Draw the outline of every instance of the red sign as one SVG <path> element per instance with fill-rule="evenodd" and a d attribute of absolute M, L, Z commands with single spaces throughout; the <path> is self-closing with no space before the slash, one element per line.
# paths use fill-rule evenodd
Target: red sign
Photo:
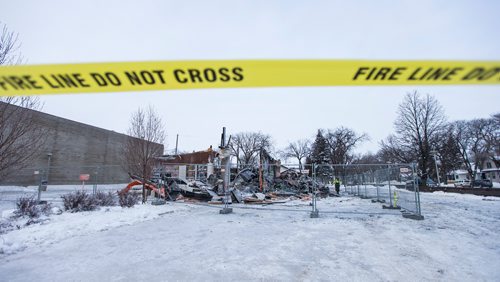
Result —
<path fill-rule="evenodd" d="M 90 177 L 90 175 L 88 174 L 80 174 L 79 178 L 81 182 L 82 181 L 88 181 Z"/>

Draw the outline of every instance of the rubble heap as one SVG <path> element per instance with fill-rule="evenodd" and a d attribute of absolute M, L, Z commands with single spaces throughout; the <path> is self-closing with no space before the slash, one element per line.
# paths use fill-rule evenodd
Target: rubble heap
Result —
<path fill-rule="evenodd" d="M 300 194 L 311 193 L 314 191 L 319 191 L 320 193 L 328 195 L 329 191 L 327 187 L 323 183 L 316 181 L 311 177 L 307 175 L 301 174 L 293 170 L 288 170 L 280 174 L 280 177 L 275 178 L 264 176 L 262 180 L 262 185 L 265 191 L 272 192 L 283 195 L 296 195 Z M 243 193 L 255 193 L 260 191 L 260 182 L 258 169 L 253 169 L 249 168 L 241 171 L 235 178 L 232 184 L 233 187 Z"/>

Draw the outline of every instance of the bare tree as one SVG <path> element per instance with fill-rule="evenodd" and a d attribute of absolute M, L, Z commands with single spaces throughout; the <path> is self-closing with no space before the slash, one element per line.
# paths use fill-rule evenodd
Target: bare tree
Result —
<path fill-rule="evenodd" d="M 255 164 L 262 148 L 270 152 L 272 144 L 272 140 L 270 136 L 266 134 L 259 132 L 242 132 L 235 135 L 231 137 L 231 143 L 229 144 L 234 155 L 236 156 L 238 165 L 243 165 Z"/>
<path fill-rule="evenodd" d="M 396 133 L 394 136 L 396 143 L 402 151 L 407 152 L 413 151 L 417 158 L 420 174 L 423 179 L 427 179 L 429 173 L 429 169 L 432 165 L 431 152 L 436 145 L 440 133 L 444 128 L 446 121 L 443 109 L 439 103 L 433 96 L 427 95 L 423 97 L 416 91 L 412 93 L 408 93 L 398 108 L 398 116 L 395 122 Z"/>
<path fill-rule="evenodd" d="M 31 97 L 7 97 L 5 98 L 0 98 L 0 179 L 4 179 L 9 175 L 19 169 L 26 167 L 32 159 L 36 157 L 43 147 L 45 139 L 41 128 L 36 123 L 35 112 L 31 110 L 41 109 L 41 104 L 37 98 Z"/>
<path fill-rule="evenodd" d="M 18 39 L 18 34 L 8 30 L 7 26 L 3 25 L 1 28 L 0 43 L 0 65 L 11 65 L 21 63 L 22 59 L 21 55 L 17 51 L 20 46 Z"/>
<path fill-rule="evenodd" d="M 298 160 L 299 166 L 299 170 L 303 170 L 302 164 L 302 160 L 310 154 L 310 141 L 306 139 L 302 139 L 294 142 L 289 143 L 289 144 L 281 153 L 281 155 L 285 158 L 294 158 Z"/>
<path fill-rule="evenodd" d="M 491 119 L 492 119 L 497 136 L 500 134 L 500 113 L 495 113 L 497 114 L 492 115 Z M 500 153 L 500 148 L 497 148 L 499 155 Z"/>
<path fill-rule="evenodd" d="M 377 153 L 378 154 L 374 154 L 370 152 L 367 153 L 358 155 L 353 157 L 352 164 L 384 164 L 384 163 L 381 159 L 380 155 Z"/>
<path fill-rule="evenodd" d="M 383 162 L 388 163 L 410 163 L 417 159 L 416 152 L 410 147 L 403 143 L 393 134 L 391 134 L 384 140 L 380 142 L 381 149 L 379 153 Z"/>
<path fill-rule="evenodd" d="M 498 162 L 496 155 L 499 144 L 499 128 L 494 118 L 490 119 L 476 119 L 469 121 L 459 121 L 454 123 L 455 127 L 454 137 L 459 147 L 462 160 L 472 180 L 476 178 L 477 169 L 482 170 L 484 161 L 490 158 L 491 159 Z"/>
<path fill-rule="evenodd" d="M 496 114 L 491 116 L 493 117 L 484 120 L 485 126 L 484 124 L 484 129 L 481 133 L 485 142 L 484 146 L 485 146 L 484 150 L 488 158 L 494 163 L 496 167 L 500 167 L 500 113 Z"/>
<path fill-rule="evenodd" d="M 330 150 L 330 158 L 332 164 L 347 164 L 352 161 L 353 157 L 352 150 L 358 145 L 362 142 L 369 139 L 367 135 L 365 134 L 358 135 L 354 130 L 345 127 L 341 127 L 334 130 L 328 130 L 325 139 L 328 146 Z"/>
<path fill-rule="evenodd" d="M 166 133 L 164 125 L 161 119 L 155 111 L 150 105 L 146 110 L 140 108 L 132 114 L 128 131 L 128 135 L 131 136 L 127 141 L 124 150 L 124 154 L 129 172 L 138 176 L 143 179 L 143 183 L 152 176 L 152 172 L 154 167 L 156 158 L 163 154 L 163 143 L 166 137 Z M 143 202 L 147 201 L 146 200 L 145 185 L 142 186 Z"/>
<path fill-rule="evenodd" d="M 473 174 L 473 168 L 472 163 L 473 161 L 469 154 L 469 149 L 474 141 L 470 139 L 470 135 L 467 121 L 457 121 L 453 123 L 454 129 L 453 135 L 458 145 L 460 154 L 463 164 L 468 172 L 468 173 L 471 178 Z"/>
<path fill-rule="evenodd" d="M 40 128 L 36 123 L 35 112 L 31 110 L 40 110 L 42 105 L 37 97 L 0 97 L 0 180 L 5 178 L 10 174 L 15 171 L 26 166 L 40 151 L 44 143 L 44 135 Z M 16 53 L 19 46 L 18 41 L 18 35 L 13 32 L 8 31 L 7 27 L 3 24 L 0 37 L 0 65 L 8 65 L 17 63 L 21 61 L 20 55 Z"/>

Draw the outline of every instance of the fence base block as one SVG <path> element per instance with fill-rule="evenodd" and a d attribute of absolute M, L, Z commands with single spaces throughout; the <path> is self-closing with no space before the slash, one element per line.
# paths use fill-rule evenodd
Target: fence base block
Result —
<path fill-rule="evenodd" d="M 400 210 L 401 208 L 400 206 L 396 206 L 396 207 L 388 205 L 382 205 L 382 208 L 385 209 L 395 209 Z"/>
<path fill-rule="evenodd" d="M 367 197 L 362 195 L 359 197 L 362 199 L 368 199 L 371 197 Z"/>
<path fill-rule="evenodd" d="M 231 208 L 224 208 L 221 210 L 219 210 L 219 213 L 222 214 L 229 214 L 233 212 L 233 209 Z"/>
<path fill-rule="evenodd" d="M 372 203 L 384 203 L 387 201 L 383 200 L 380 200 L 372 199 Z"/>
<path fill-rule="evenodd" d="M 315 210 L 317 211 L 312 211 L 310 214 L 310 218 L 319 218 L 319 210 Z"/>
<path fill-rule="evenodd" d="M 408 213 L 404 213 L 401 215 L 405 218 L 416 220 L 424 220 L 424 216 L 416 214 Z"/>
<path fill-rule="evenodd" d="M 150 203 L 153 205 L 165 205 L 166 203 L 166 201 L 161 199 L 158 199 L 154 200 Z"/>

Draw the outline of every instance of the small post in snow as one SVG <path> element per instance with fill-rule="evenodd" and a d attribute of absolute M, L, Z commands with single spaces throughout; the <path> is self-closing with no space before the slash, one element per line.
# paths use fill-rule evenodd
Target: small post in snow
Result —
<path fill-rule="evenodd" d="M 312 200 L 311 204 L 312 206 L 312 210 L 310 214 L 310 218 L 318 218 L 319 216 L 319 212 L 317 208 L 316 195 L 316 188 L 317 190 L 316 183 L 316 168 L 314 163 L 312 166 L 313 171 L 312 176 L 313 174 L 313 182 L 312 197 L 311 201 Z"/>
<path fill-rule="evenodd" d="M 227 128 L 223 127 L 223 132 L 221 136 L 220 154 L 222 161 L 221 167 L 224 167 L 224 176 L 223 174 L 224 179 L 223 183 L 224 193 L 224 205 L 223 209 L 218 212 L 221 214 L 228 214 L 233 212 L 233 209 L 228 206 L 230 197 L 229 198 L 229 194 L 230 170 L 230 155 L 229 144 L 230 140 L 226 145 L 226 129 Z"/>

